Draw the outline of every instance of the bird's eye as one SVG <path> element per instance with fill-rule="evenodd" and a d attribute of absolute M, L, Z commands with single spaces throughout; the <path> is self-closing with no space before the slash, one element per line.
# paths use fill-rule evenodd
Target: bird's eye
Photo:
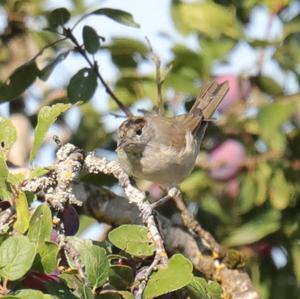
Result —
<path fill-rule="evenodd" d="M 141 134 L 142 136 L 142 129 L 137 129 L 136 131 L 136 135 L 140 136 Z"/>

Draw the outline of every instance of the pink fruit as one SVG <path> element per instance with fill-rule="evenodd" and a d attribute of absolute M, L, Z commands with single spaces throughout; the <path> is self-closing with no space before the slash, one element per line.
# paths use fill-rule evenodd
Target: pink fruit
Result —
<path fill-rule="evenodd" d="M 220 112 L 224 112 L 228 111 L 231 107 L 240 101 L 248 97 L 250 93 L 251 89 L 250 81 L 245 79 L 240 79 L 237 75 L 231 74 L 225 74 L 227 75 L 218 76 L 216 79 L 218 83 L 221 83 L 225 81 L 228 81 L 230 89 L 229 90 L 227 94 L 221 103 L 218 109 Z"/>
<path fill-rule="evenodd" d="M 245 151 L 243 145 L 239 142 L 232 139 L 228 139 L 228 140 L 219 145 L 209 153 L 208 157 L 208 161 L 210 169 L 210 175 L 213 179 L 223 181 L 227 181 L 233 178 L 237 175 L 241 168 L 243 164 L 245 157 Z"/>
<path fill-rule="evenodd" d="M 28 288 L 37 289 L 42 291 L 46 291 L 46 287 L 45 283 L 50 282 L 56 282 L 58 283 L 60 281 L 57 275 L 55 274 L 45 274 L 32 271 L 34 272 L 29 273 L 23 281 L 23 285 Z"/>
<path fill-rule="evenodd" d="M 151 184 L 151 185 L 148 191 L 149 191 L 150 195 L 153 199 L 160 199 L 162 196 L 162 192 L 161 188 L 159 184 Z"/>
<path fill-rule="evenodd" d="M 269 256 L 271 253 L 272 247 L 273 246 L 265 241 L 260 241 L 262 242 L 256 243 L 251 246 L 253 249 L 259 256 L 264 257 Z"/>
<path fill-rule="evenodd" d="M 70 205 L 68 205 L 64 208 L 63 213 L 63 221 L 65 230 L 65 234 L 68 236 L 72 236 L 76 234 L 79 228 L 79 217 L 74 207 Z"/>

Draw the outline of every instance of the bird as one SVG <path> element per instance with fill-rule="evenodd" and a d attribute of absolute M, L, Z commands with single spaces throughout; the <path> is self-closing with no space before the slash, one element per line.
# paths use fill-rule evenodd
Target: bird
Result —
<path fill-rule="evenodd" d="M 159 184 L 164 187 L 169 188 L 176 186 L 188 176 L 193 170 L 208 123 L 211 122 L 213 114 L 229 90 L 228 82 L 226 81 L 220 84 L 213 80 L 204 85 L 191 108 L 187 113 L 171 117 L 166 117 L 158 110 L 151 111 L 142 116 L 129 116 L 120 126 L 117 133 L 117 153 L 119 164 L 128 175 L 137 178 L 142 179 Z"/>

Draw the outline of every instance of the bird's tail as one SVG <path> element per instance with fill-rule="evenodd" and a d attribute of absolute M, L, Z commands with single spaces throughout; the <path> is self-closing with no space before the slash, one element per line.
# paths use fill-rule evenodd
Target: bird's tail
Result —
<path fill-rule="evenodd" d="M 202 121 L 209 121 L 223 99 L 229 90 L 229 86 L 227 81 L 223 82 L 224 83 L 219 84 L 214 80 L 205 84 L 201 90 L 199 95 L 197 97 L 195 102 L 190 110 L 193 115 L 200 115 L 203 117 Z"/>

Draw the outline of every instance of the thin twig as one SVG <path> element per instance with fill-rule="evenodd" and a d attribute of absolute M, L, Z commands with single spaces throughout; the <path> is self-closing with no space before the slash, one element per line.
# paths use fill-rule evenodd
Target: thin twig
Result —
<path fill-rule="evenodd" d="M 164 82 L 164 79 L 162 79 L 161 74 L 161 61 L 159 57 L 155 52 L 148 37 L 145 37 L 151 52 L 151 58 L 154 64 L 155 64 L 156 74 L 157 95 L 158 97 L 158 112 L 161 116 L 162 115 L 164 110 L 163 103 L 162 90 L 162 86 Z"/>
<path fill-rule="evenodd" d="M 261 49 L 258 54 L 257 63 L 257 75 L 260 76 L 261 74 L 264 62 L 265 55 L 266 53 L 265 49 Z M 274 20 L 275 15 L 276 14 L 272 13 L 269 18 L 268 21 L 266 28 L 265 37 L 264 39 L 266 40 L 269 38 L 271 30 Z"/>
<path fill-rule="evenodd" d="M 99 70 L 99 68 L 97 62 L 93 63 L 85 51 L 79 43 L 72 32 L 72 30 L 64 27 L 64 33 L 65 37 L 70 39 L 73 43 L 75 45 L 75 49 L 79 52 L 89 65 L 94 71 L 97 77 L 100 81 L 104 87 L 106 92 L 107 92 L 116 103 L 119 107 L 126 115 L 127 117 L 132 116 L 132 114 L 128 108 L 119 100 L 112 90 L 105 81 L 102 76 Z"/>
<path fill-rule="evenodd" d="M 65 36 L 64 38 L 58 39 L 51 43 L 43 47 L 30 61 L 32 61 L 39 57 L 41 55 L 42 55 L 45 50 L 52 47 L 61 42 L 67 39 Z"/>
<path fill-rule="evenodd" d="M 189 212 L 186 207 L 182 198 L 182 194 L 179 189 L 178 189 L 174 187 L 169 190 L 168 195 L 173 198 L 174 201 L 179 211 L 180 211 L 182 220 L 186 227 L 188 228 L 197 234 L 201 239 L 203 243 L 213 254 L 216 258 L 224 258 L 226 254 L 225 250 L 221 245 L 217 243 L 213 236 L 208 232 L 202 228 L 202 227 L 198 222 Z"/>
<path fill-rule="evenodd" d="M 146 286 L 146 284 L 151 274 L 155 269 L 160 262 L 160 256 L 157 254 L 156 254 L 153 261 L 150 266 L 147 267 L 137 274 L 135 278 L 135 282 L 133 283 L 133 287 L 134 286 L 138 285 L 138 289 L 136 291 L 134 290 L 135 295 L 135 299 L 141 299 L 142 297 L 143 292 Z"/>

